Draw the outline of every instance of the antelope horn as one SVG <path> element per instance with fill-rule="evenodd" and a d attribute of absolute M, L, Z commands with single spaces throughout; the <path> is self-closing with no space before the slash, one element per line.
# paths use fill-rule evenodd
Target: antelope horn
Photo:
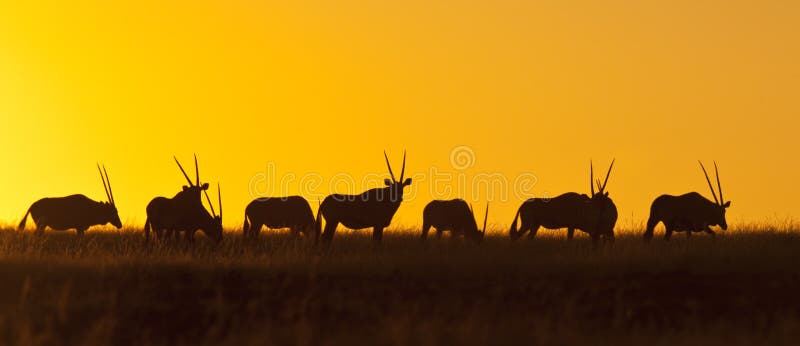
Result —
<path fill-rule="evenodd" d="M 101 179 L 103 183 L 105 193 L 106 193 L 107 198 L 111 203 L 111 197 L 110 197 L 108 189 L 105 178 L 98 162 L 97 167 L 99 172 L 101 176 Z"/>
<path fill-rule="evenodd" d="M 487 222 L 488 218 L 489 203 L 487 201 L 487 203 L 484 220 L 483 229 L 483 233 L 485 236 Z"/>
<path fill-rule="evenodd" d="M 211 210 L 212 216 L 216 217 L 217 216 L 214 209 L 213 204 L 212 204 L 209 196 L 207 192 L 207 190 L 203 190 L 204 193 L 208 203 Z"/>
<path fill-rule="evenodd" d="M 404 149 L 404 154 L 402 166 L 400 178 L 400 182 L 402 183 L 404 178 L 404 174 L 406 166 L 406 152 Z"/>
<path fill-rule="evenodd" d="M 715 161 L 714 160 L 715 174 L 716 178 L 718 187 L 719 197 L 720 201 L 719 202 L 720 205 L 723 205 L 725 202 L 723 195 L 723 194 L 719 177 L 717 165 Z"/>
<path fill-rule="evenodd" d="M 221 195 L 221 190 L 219 182 L 218 183 L 218 198 L 219 214 L 220 222 L 222 219 L 223 215 L 223 211 Z"/>
<path fill-rule="evenodd" d="M 697 160 L 700 164 L 703 171 L 708 184 L 716 203 L 719 204 L 720 204 L 712 185 L 712 184 L 709 178 L 706 170 L 705 170 L 704 166 L 701 161 Z"/>
<path fill-rule="evenodd" d="M 194 159 L 196 171 L 196 186 L 200 186 L 199 172 L 199 168 L 197 158 L 195 153 L 194 155 Z"/>
<path fill-rule="evenodd" d="M 607 174 L 605 178 L 605 180 L 601 188 L 600 187 L 600 192 L 604 192 L 612 169 L 615 161 L 615 159 L 613 159 L 611 164 L 607 172 Z"/>
<path fill-rule="evenodd" d="M 115 205 L 115 200 L 113 195 L 113 191 L 110 183 L 110 179 L 106 170 L 105 166 L 103 164 L 103 171 L 105 174 L 105 179 L 108 185 L 108 194 L 112 205 Z"/>
<path fill-rule="evenodd" d="M 595 183 L 599 191 L 597 192 L 601 193 L 603 192 L 603 188 L 601 182 L 599 178 L 598 177 L 595 181 Z"/>
<path fill-rule="evenodd" d="M 593 197 L 595 194 L 594 185 L 593 168 L 593 164 L 591 160 L 590 161 L 590 182 L 591 196 Z"/>
<path fill-rule="evenodd" d="M 389 161 L 388 156 L 384 150 L 384 154 L 387 166 L 391 177 L 393 182 L 397 182 L 394 175 Z"/>
<path fill-rule="evenodd" d="M 174 155 L 174 159 L 187 181 L 189 185 L 190 186 L 194 186 L 191 180 L 188 175 L 185 171 L 180 163 Z"/>

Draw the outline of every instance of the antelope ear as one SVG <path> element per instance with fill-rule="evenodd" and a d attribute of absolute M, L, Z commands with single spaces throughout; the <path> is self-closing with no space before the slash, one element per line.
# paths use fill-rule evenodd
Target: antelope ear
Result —
<path fill-rule="evenodd" d="M 384 179 L 384 181 L 385 185 L 390 186 L 392 185 L 392 181 L 389 179 Z"/>
<path fill-rule="evenodd" d="M 406 182 L 403 182 L 403 186 L 408 186 L 412 183 L 412 179 L 410 178 L 409 178 L 404 181 Z"/>
<path fill-rule="evenodd" d="M 201 186 L 202 190 L 207 190 L 209 188 L 209 184 L 207 183 L 205 183 Z"/>
<path fill-rule="evenodd" d="M 607 197 L 609 196 L 609 192 L 605 192 L 604 194 L 606 198 Z"/>
<path fill-rule="evenodd" d="M 729 201 L 724 204 L 723 205 L 724 208 L 729 208 L 731 204 L 731 201 Z"/>

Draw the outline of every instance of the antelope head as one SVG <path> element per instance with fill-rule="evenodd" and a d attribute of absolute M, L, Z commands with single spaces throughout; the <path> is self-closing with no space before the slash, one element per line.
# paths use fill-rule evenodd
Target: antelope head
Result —
<path fill-rule="evenodd" d="M 189 185 L 183 186 L 183 191 L 192 190 L 196 190 L 198 200 L 200 197 L 200 191 L 205 191 L 209 188 L 209 184 L 205 183 L 201 184 L 199 176 L 199 168 L 197 158 L 195 153 L 194 158 L 196 177 L 194 184 L 176 157 L 174 159 L 187 181 Z"/>
<path fill-rule="evenodd" d="M 107 172 L 103 164 L 102 170 L 100 164 L 97 164 L 98 170 L 101 176 L 101 180 L 102 180 L 107 199 L 107 202 L 102 203 L 102 207 L 103 218 L 113 225 L 118 229 L 122 228 L 122 224 L 120 219 L 118 213 L 111 188 L 110 180 L 109 180 Z"/>
<path fill-rule="evenodd" d="M 709 221 L 711 225 L 719 225 L 722 230 L 727 230 L 728 225 L 727 224 L 725 214 L 726 214 L 726 210 L 732 203 L 724 200 L 720 181 L 716 162 L 714 162 L 715 173 L 719 194 L 719 199 L 718 199 L 706 170 L 703 165 L 702 162 L 698 161 L 703 171 L 708 184 L 717 207 L 716 211 Z"/>
<path fill-rule="evenodd" d="M 395 179 L 395 175 L 393 173 L 392 168 L 389 162 L 388 156 L 384 150 L 384 154 L 391 179 L 385 179 L 384 182 L 387 187 L 389 191 L 389 202 L 395 202 L 400 203 L 403 199 L 403 189 L 411 184 L 412 180 L 413 179 L 409 178 L 404 180 L 404 175 L 406 163 L 406 153 L 404 152 L 403 162 L 401 170 L 400 178 L 399 180 Z"/>
<path fill-rule="evenodd" d="M 217 215 L 215 211 L 206 189 L 203 191 L 205 195 L 207 201 L 211 210 L 212 218 L 212 223 L 206 227 L 210 229 L 204 230 L 208 236 L 214 240 L 219 243 L 222 239 L 223 228 L 222 227 L 222 218 L 223 212 L 222 208 L 221 191 L 219 183 L 218 184 L 218 198 L 219 214 Z"/>
<path fill-rule="evenodd" d="M 475 236 L 477 241 L 480 242 L 485 238 L 486 232 L 486 228 L 488 219 L 488 215 L 489 205 L 487 201 L 487 204 L 484 217 L 483 229 L 478 231 L 477 226 L 477 218 L 475 218 L 476 224 Z M 470 204 L 470 210 L 474 218 L 474 212 L 472 212 L 472 207 Z"/>
<path fill-rule="evenodd" d="M 615 158 L 610 165 L 609 170 L 608 168 L 607 174 L 603 182 L 598 178 L 595 180 L 593 173 L 593 165 L 590 160 L 590 180 L 591 198 L 594 199 L 598 197 L 603 197 L 608 198 L 609 194 L 605 189 L 612 169 L 615 161 Z M 595 183 L 599 191 L 596 194 L 595 190 Z"/>

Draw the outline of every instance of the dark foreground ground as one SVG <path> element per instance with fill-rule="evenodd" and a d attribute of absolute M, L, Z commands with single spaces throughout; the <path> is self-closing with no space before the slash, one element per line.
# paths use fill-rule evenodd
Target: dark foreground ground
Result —
<path fill-rule="evenodd" d="M 317 251 L 304 239 L 294 240 L 285 235 L 263 235 L 256 243 L 244 244 L 238 235 L 231 235 L 217 248 L 201 238 L 193 249 L 169 244 L 145 244 L 138 232 L 91 232 L 79 239 L 73 234 L 50 233 L 38 238 L 28 232 L 0 231 L 0 345 L 98 344 L 131 345 L 277 344 L 338 345 L 543 344 L 639 345 L 644 344 L 796 344 L 800 333 L 800 270 L 797 263 L 800 231 L 766 229 L 762 231 L 737 231 L 712 239 L 702 236 L 643 244 L 638 235 L 621 236 L 614 244 L 594 252 L 585 236 L 568 243 L 562 236 L 510 242 L 499 234 L 479 246 L 445 239 L 420 243 L 414 235 L 388 233 L 381 248 L 374 247 L 365 233 L 342 233 L 328 252 Z"/>

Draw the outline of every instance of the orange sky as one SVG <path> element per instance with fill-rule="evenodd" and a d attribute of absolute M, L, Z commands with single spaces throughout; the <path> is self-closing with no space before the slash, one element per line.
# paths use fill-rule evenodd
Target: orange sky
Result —
<path fill-rule="evenodd" d="M 192 152 L 200 156 L 203 180 L 222 183 L 227 225 L 241 225 L 244 205 L 257 195 L 248 187 L 274 164 L 276 179 L 313 174 L 323 183 L 315 190 L 289 181 L 284 192 L 310 196 L 348 189 L 329 182 L 351 174 L 356 193 L 367 187 L 362 177 L 385 178 L 382 150 L 387 149 L 398 171 L 403 149 L 408 149 L 408 172 L 416 177 L 412 197 L 400 209 L 396 222 L 419 225 L 421 210 L 431 197 L 471 197 L 477 191 L 476 206 L 484 205 L 488 189 L 453 183 L 448 196 L 434 189 L 432 171 L 470 182 L 485 173 L 512 181 L 522 174 L 536 175 L 535 195 L 588 191 L 588 160 L 593 157 L 600 172 L 615 156 L 618 162 L 608 187 L 619 209 L 621 226 L 646 219 L 650 202 L 659 194 L 698 191 L 710 197 L 696 159 L 719 161 L 725 194 L 732 202 L 728 223 L 794 218 L 798 206 L 800 167 L 796 160 L 800 77 L 800 3 L 793 1 L 407 1 L 403 3 L 313 0 L 292 5 L 282 1 L 79 1 L 11 1 L 0 3 L 0 148 L 7 169 L 0 170 L 0 221 L 17 222 L 31 203 L 41 197 L 83 193 L 95 199 L 105 198 L 94 163 L 106 163 L 123 220 L 142 224 L 146 203 L 154 196 L 175 194 L 184 180 L 171 160 L 173 153 L 189 165 Z M 506 225 L 524 196 L 499 199 L 495 190 L 490 222 Z M 467 145 L 476 159 L 466 170 L 453 169 L 449 159 L 452 148 Z"/>

